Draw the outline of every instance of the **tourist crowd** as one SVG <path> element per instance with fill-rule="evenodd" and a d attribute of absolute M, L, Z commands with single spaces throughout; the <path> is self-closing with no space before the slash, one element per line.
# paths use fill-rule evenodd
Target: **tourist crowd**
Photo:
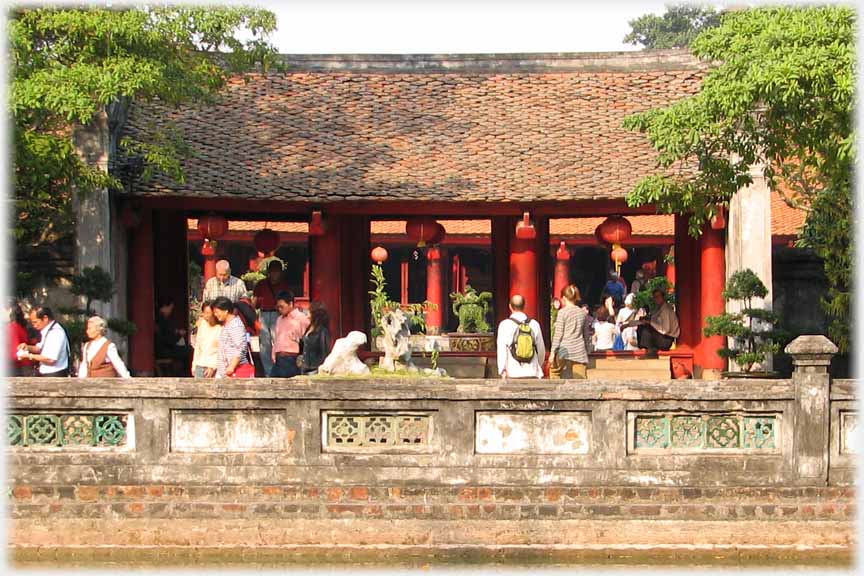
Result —
<path fill-rule="evenodd" d="M 229 262 L 222 260 L 216 263 L 216 275 L 204 284 L 200 314 L 187 344 L 187 331 L 175 327 L 172 317 L 176 303 L 169 299 L 158 300 L 154 346 L 157 366 L 165 366 L 164 375 L 190 375 L 196 378 L 250 378 L 256 375 L 252 345 L 253 335 L 258 335 L 260 365 L 258 375 L 280 378 L 315 374 L 331 349 L 332 341 L 327 310 L 319 302 L 311 302 L 308 311 L 301 310 L 283 276 L 282 262 L 274 259 L 269 263 L 266 278 L 258 282 L 249 298 L 244 281 L 231 275 Z M 644 279 L 638 274 L 626 296 L 626 284 L 613 271 L 603 291 L 603 304 L 591 313 L 574 284 L 563 288 L 552 335 L 549 359 L 549 373 L 552 378 L 585 378 L 590 351 L 647 349 L 646 357 L 656 356 L 657 350 L 668 350 L 680 333 L 675 313 L 660 289 L 652 293 L 656 305 L 650 315 L 635 306 L 635 294 Z M 68 376 L 73 374 L 73 356 L 68 335 L 49 307 L 32 308 L 27 319 L 18 303 L 8 304 L 11 373 L 18 376 Z M 546 349 L 539 323 L 525 314 L 526 299 L 516 294 L 509 300 L 510 316 L 499 324 L 496 338 L 498 374 L 504 378 L 543 378 Z M 86 341 L 82 346 L 76 372 L 78 377 L 131 377 L 115 345 L 106 338 L 107 322 L 99 316 L 91 316 L 86 323 Z"/>

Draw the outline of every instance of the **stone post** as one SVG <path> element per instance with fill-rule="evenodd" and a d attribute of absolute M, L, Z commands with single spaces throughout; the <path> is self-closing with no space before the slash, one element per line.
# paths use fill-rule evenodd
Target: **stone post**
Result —
<path fill-rule="evenodd" d="M 762 165 L 753 165 L 749 172 L 752 179 L 752 184 L 737 191 L 730 202 L 728 220 L 726 259 L 726 279 L 739 270 L 749 269 L 756 273 L 769 292 L 764 299 L 754 299 L 752 306 L 769 310 L 773 307 L 771 204 L 771 192 L 764 177 Z M 726 304 L 726 311 L 732 313 L 739 312 L 743 307 L 743 302 L 731 301 Z M 772 369 L 773 361 L 769 353 L 761 369 L 768 371 Z M 731 360 L 729 370 L 738 369 Z"/>
<path fill-rule="evenodd" d="M 111 244 L 111 209 L 108 189 L 99 189 L 85 193 L 75 190 L 73 205 L 75 212 L 76 233 L 75 268 L 77 273 L 88 267 L 99 267 L 114 277 Z M 73 125 L 72 138 L 76 152 L 84 163 L 102 172 L 108 172 L 109 146 L 109 121 L 107 111 L 103 109 L 95 115 L 92 121 L 86 125 Z M 109 303 L 98 301 L 92 303 L 93 311 L 105 318 L 116 316 L 116 307 Z M 80 303 L 83 307 L 84 300 L 81 296 Z"/>
<path fill-rule="evenodd" d="M 793 459 L 798 482 L 803 485 L 826 485 L 828 477 L 829 431 L 830 410 L 829 399 L 830 378 L 828 371 L 833 355 L 838 352 L 838 347 L 823 335 L 805 335 L 797 338 L 785 347 L 785 352 L 793 358 L 794 369 L 792 379 L 795 390 L 796 406 L 794 420 L 791 424 L 794 430 Z"/>

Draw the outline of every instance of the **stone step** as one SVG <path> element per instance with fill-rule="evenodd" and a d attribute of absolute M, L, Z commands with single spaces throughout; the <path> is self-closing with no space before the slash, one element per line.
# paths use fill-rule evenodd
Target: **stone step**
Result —
<path fill-rule="evenodd" d="M 605 358 L 591 358 L 589 365 L 589 369 L 602 370 L 629 371 L 664 370 L 668 372 L 669 368 L 669 359 L 665 357 L 650 359 L 626 358 L 620 358 L 609 357 Z"/>

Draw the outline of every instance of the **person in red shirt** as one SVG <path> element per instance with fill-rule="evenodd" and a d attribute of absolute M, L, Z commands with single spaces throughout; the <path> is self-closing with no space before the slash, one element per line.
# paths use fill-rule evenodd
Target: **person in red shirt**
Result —
<path fill-rule="evenodd" d="M 17 303 L 13 301 L 7 307 L 7 312 L 9 320 L 9 352 L 7 359 L 10 374 L 16 376 L 33 376 L 34 373 L 33 362 L 26 359 L 19 358 L 18 353 L 18 347 L 21 343 L 30 344 L 30 338 L 27 327 L 27 322 L 21 308 Z"/>
<path fill-rule="evenodd" d="M 260 331 L 258 332 L 261 362 L 265 377 L 271 377 L 274 364 L 272 357 L 272 349 L 276 336 L 276 322 L 279 315 L 276 304 L 276 296 L 281 292 L 291 292 L 288 284 L 282 280 L 283 272 L 282 264 L 279 260 L 275 259 L 269 262 L 267 269 L 267 278 L 258 282 L 255 287 L 252 298 L 254 307 L 259 309 Z"/>

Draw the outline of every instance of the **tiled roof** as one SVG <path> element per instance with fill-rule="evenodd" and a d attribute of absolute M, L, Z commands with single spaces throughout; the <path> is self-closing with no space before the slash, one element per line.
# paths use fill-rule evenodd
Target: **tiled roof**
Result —
<path fill-rule="evenodd" d="M 375 200 L 508 201 L 619 198 L 628 193 L 640 178 L 656 170 L 656 155 L 644 135 L 621 128 L 622 119 L 632 113 L 658 107 L 696 92 L 705 68 L 680 57 L 656 58 L 648 64 L 627 65 L 647 55 L 594 55 L 582 61 L 574 54 L 566 67 L 559 59 L 544 65 L 485 66 L 481 63 L 452 70 L 439 61 L 437 70 L 421 58 L 403 61 L 397 71 L 369 65 L 304 67 L 285 73 L 256 74 L 230 80 L 217 103 L 196 108 L 171 109 L 157 104 L 133 105 L 126 128 L 132 134 L 175 123 L 192 149 L 192 156 L 184 162 L 187 182 L 179 185 L 163 174 L 135 185 L 136 195 L 245 198 L 302 201 Z"/>

